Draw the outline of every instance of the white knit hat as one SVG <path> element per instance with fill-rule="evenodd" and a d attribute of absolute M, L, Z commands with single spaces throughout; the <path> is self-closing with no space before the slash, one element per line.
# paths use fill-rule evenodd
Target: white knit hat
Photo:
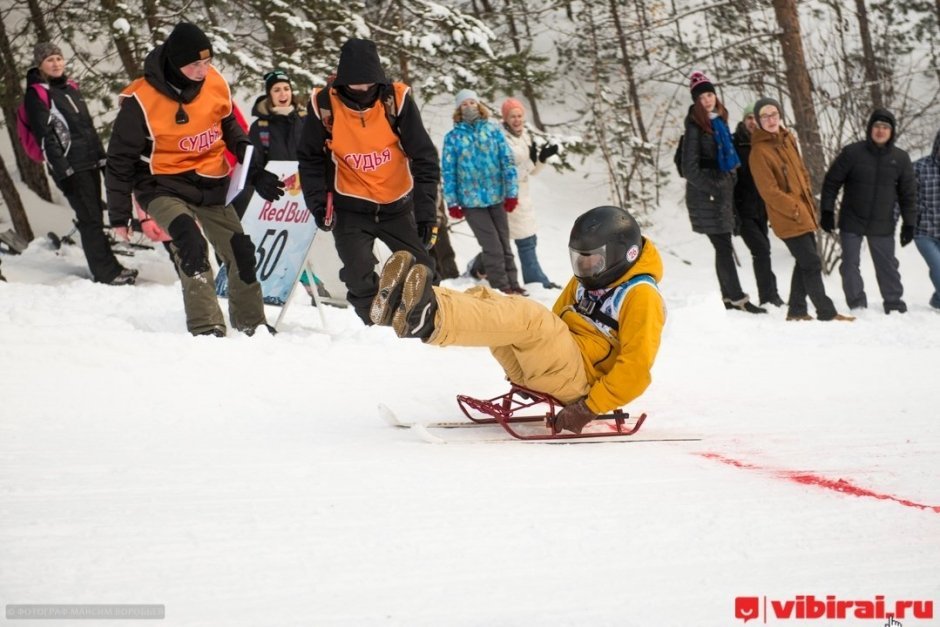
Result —
<path fill-rule="evenodd" d="M 479 103 L 479 98 L 476 92 L 470 89 L 461 89 L 457 94 L 455 99 L 455 103 L 458 108 L 465 100 L 471 99 L 475 100 Z"/>

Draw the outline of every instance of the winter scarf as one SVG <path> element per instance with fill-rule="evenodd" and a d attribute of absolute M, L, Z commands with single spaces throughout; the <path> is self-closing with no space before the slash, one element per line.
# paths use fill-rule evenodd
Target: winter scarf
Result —
<path fill-rule="evenodd" d="M 720 171 L 724 172 L 728 172 L 733 170 L 741 165 L 737 152 L 734 147 L 731 134 L 727 125 L 723 119 L 719 116 L 713 115 L 711 122 L 712 129 L 717 147 L 718 163 Z"/>

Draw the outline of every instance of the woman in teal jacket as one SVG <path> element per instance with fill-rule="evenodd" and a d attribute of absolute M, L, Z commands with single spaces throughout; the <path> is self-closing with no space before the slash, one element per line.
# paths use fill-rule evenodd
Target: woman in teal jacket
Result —
<path fill-rule="evenodd" d="M 455 219 L 465 218 L 483 251 L 482 256 L 487 279 L 492 287 L 509 294 L 527 294 L 520 285 L 511 247 L 506 213 L 516 209 L 518 192 L 517 175 L 511 150 L 502 132 L 497 125 L 489 120 L 490 112 L 479 102 L 475 91 L 464 89 L 457 94 L 453 129 L 445 135 L 442 156 L 442 172 L 444 196 L 450 216 Z"/>

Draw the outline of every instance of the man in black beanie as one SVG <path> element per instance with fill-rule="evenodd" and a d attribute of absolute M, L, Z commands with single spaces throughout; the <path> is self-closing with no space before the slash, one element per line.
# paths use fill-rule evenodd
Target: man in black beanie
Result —
<path fill-rule="evenodd" d="M 144 210 L 173 238 L 170 247 L 182 284 L 188 331 L 194 335 L 225 336 L 227 327 L 216 297 L 213 272 L 209 263 L 207 237 L 228 269 L 230 323 L 235 328 L 250 335 L 266 325 L 261 288 L 255 273 L 255 246 L 244 231 L 233 207 L 225 202 L 230 167 L 224 155 L 226 147 L 242 161 L 250 141 L 236 121 L 230 89 L 222 75 L 211 65 L 212 45 L 205 33 L 194 24 L 178 23 L 163 45 L 155 47 L 146 58 L 143 78 L 137 79 L 121 93 L 119 110 L 108 149 L 107 186 L 110 219 L 115 231 L 126 235 L 132 208 L 132 192 Z M 276 176 L 253 162 L 248 177 L 258 194 L 273 203 L 283 194 L 283 185 Z"/>
<path fill-rule="evenodd" d="M 867 241 L 886 314 L 906 312 L 898 261 L 895 255 L 895 206 L 899 206 L 903 223 L 900 233 L 900 242 L 903 247 L 912 241 L 916 219 L 916 187 L 912 162 L 907 152 L 895 146 L 897 124 L 893 114 L 883 108 L 873 111 L 868 120 L 865 139 L 844 147 L 827 172 L 823 184 L 821 204 L 821 227 L 831 234 L 836 228 L 835 201 L 841 189 L 842 195 L 838 224 L 842 253 L 840 268 L 843 289 L 848 306 L 853 309 L 867 308 L 867 299 L 860 270 L 860 256 L 863 239 Z"/>
<path fill-rule="evenodd" d="M 429 252 L 437 236 L 437 192 L 440 179 L 439 158 L 407 85 L 389 80 L 384 72 L 374 41 L 350 38 L 342 47 L 336 77 L 331 86 L 313 89 L 298 153 L 299 169 L 306 204 L 320 229 L 333 231 L 337 252 L 344 265 L 341 276 L 348 290 L 347 298 L 363 322 L 371 326 L 370 307 L 378 289 L 378 276 L 375 271 L 374 242 L 378 238 L 393 251 L 408 250 L 420 263 L 434 269 L 434 261 Z M 330 195 L 335 212 L 330 221 L 327 209 Z"/>

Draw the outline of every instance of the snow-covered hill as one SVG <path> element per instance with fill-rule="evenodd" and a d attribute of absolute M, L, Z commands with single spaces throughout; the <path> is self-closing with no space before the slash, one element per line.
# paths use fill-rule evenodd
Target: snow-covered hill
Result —
<path fill-rule="evenodd" d="M 702 438 L 700 442 L 572 445 L 428 444 L 379 422 L 375 406 L 382 401 L 414 421 L 457 417 L 455 394 L 495 395 L 506 388 L 500 371 L 485 349 L 439 349 L 397 339 L 388 328 L 364 328 L 349 310 L 327 309 L 327 327 L 303 298 L 288 312 L 277 337 L 191 338 L 185 330 L 179 286 L 164 251 L 142 252 L 126 263 L 141 270 L 141 284 L 127 289 L 92 284 L 77 248 L 57 256 L 41 237 L 21 257 L 3 257 L 0 309 L 0 595 L 3 603 L 164 603 L 168 626 L 297 625 L 617 625 L 703 626 L 735 624 L 736 597 L 767 597 L 760 612 L 803 595 L 844 600 L 927 600 L 940 598 L 940 421 L 936 418 L 940 316 L 926 305 L 931 292 L 926 267 L 912 246 L 899 250 L 909 314 L 884 316 L 868 259 L 862 263 L 873 307 L 853 323 L 785 323 L 783 309 L 758 317 L 722 309 L 708 241 L 690 230 L 683 205 L 668 201 L 647 233 L 664 252 L 668 325 L 651 387 L 628 411 L 648 411 L 647 433 Z M 540 214 L 539 251 L 544 267 L 557 282 L 568 276 L 566 236 L 575 215 L 608 199 L 597 177 L 547 172 L 532 184 Z M 69 209 L 39 202 L 24 191 L 36 233 L 68 230 Z M 785 295 L 793 262 L 779 240 L 774 242 L 774 268 Z M 476 248 L 468 229 L 453 236 L 461 264 Z M 846 307 L 835 275 L 826 284 L 841 311 Z M 549 306 L 556 293 L 532 286 L 533 297 Z M 754 294 L 753 272 L 744 266 L 741 281 Z M 768 624 L 818 624 L 775 617 Z M 906 616 L 902 625 L 933 624 Z M 832 624 L 885 624 L 844 620 Z"/>

